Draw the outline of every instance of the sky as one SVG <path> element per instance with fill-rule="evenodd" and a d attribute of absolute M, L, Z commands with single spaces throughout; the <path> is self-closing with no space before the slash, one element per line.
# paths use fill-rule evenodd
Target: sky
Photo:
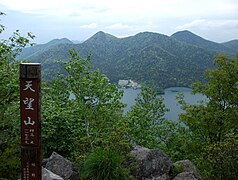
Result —
<path fill-rule="evenodd" d="M 6 31 L 0 35 L 0 39 L 5 39 L 11 35 L 14 30 L 19 29 L 23 36 L 28 32 L 32 32 L 36 37 L 34 43 L 45 43 L 53 39 L 60 38 L 66 38 L 73 40 L 84 41 L 100 30 L 120 38 L 134 35 L 140 32 L 149 31 L 164 34 L 169 36 L 178 31 L 188 30 L 206 39 L 217 42 L 225 42 L 231 40 L 238 39 L 238 0 L 122 0 L 118 1 L 108 0 L 0 0 L 0 11 L 5 13 L 6 15 L 0 17 L 0 23 L 6 27 Z"/>

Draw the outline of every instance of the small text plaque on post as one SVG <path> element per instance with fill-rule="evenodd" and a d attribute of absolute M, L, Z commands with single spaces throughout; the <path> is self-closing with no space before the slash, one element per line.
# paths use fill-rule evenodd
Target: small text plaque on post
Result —
<path fill-rule="evenodd" d="M 41 143 L 41 64 L 37 63 L 20 63 L 20 102 L 21 124 L 21 166 L 22 164 L 21 173 L 21 180 L 41 180 L 42 176 L 41 167 L 42 160 Z"/>

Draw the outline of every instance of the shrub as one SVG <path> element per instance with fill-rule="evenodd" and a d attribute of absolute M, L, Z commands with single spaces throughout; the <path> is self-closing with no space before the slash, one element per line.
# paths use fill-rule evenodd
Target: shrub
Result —
<path fill-rule="evenodd" d="M 14 180 L 19 178 L 20 172 L 21 163 L 20 162 L 20 148 L 16 147 L 11 147 L 13 148 L 8 148 L 3 151 L 5 152 L 0 152 L 0 179 L 2 178 L 6 178 L 10 180 Z"/>
<path fill-rule="evenodd" d="M 130 177 L 129 170 L 124 167 L 123 167 L 122 163 L 124 162 L 124 157 L 117 152 L 113 150 L 109 149 L 97 148 L 90 153 L 86 156 L 81 173 L 81 178 L 84 179 L 105 180 L 124 180 L 132 179 L 132 177 Z"/>
<path fill-rule="evenodd" d="M 208 175 L 208 179 L 215 179 L 219 180 L 226 179 L 234 180 L 237 179 L 238 175 L 238 141 L 237 137 L 229 137 L 223 142 L 213 144 L 207 147 L 206 150 L 205 156 L 203 158 L 207 161 L 209 168 L 210 166 L 210 172 L 209 169 L 204 170 Z"/>

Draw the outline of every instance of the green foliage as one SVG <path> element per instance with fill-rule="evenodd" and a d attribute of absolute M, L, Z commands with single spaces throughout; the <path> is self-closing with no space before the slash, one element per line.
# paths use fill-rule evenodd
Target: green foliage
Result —
<path fill-rule="evenodd" d="M 65 71 L 64 75 L 60 74 L 56 78 L 44 85 L 43 92 L 43 142 L 45 157 L 55 151 L 64 156 L 72 159 L 76 162 L 84 163 L 83 174 L 83 178 L 110 179 L 128 179 L 130 173 L 121 165 L 130 150 L 131 146 L 127 138 L 127 128 L 126 123 L 122 121 L 124 105 L 120 101 L 122 96 L 122 92 L 118 90 L 117 86 L 110 83 L 108 78 L 97 70 L 94 70 L 90 64 L 90 56 L 86 59 L 81 59 L 73 49 L 70 53 L 71 57 L 67 62 L 63 62 L 63 67 Z"/>
<path fill-rule="evenodd" d="M 157 138 L 160 139 L 160 144 L 157 145 L 159 149 L 160 149 L 168 155 L 172 161 L 176 161 L 184 159 L 191 159 L 191 156 L 193 156 L 193 151 L 191 147 L 195 146 L 192 140 L 192 135 L 190 131 L 185 127 L 179 123 L 169 120 L 164 120 L 160 126 L 160 128 L 157 134 Z"/>
<path fill-rule="evenodd" d="M 207 160 L 205 166 L 203 167 L 210 167 L 206 170 L 210 178 L 215 179 L 221 180 L 224 179 L 228 179 L 226 178 L 233 180 L 237 179 L 238 171 L 238 139 L 237 134 L 236 136 L 232 136 L 225 139 L 223 142 L 219 143 L 215 143 L 207 146 L 204 151 L 203 158 Z"/>
<path fill-rule="evenodd" d="M 5 113 L 11 104 L 11 103 L 16 101 L 17 99 L 18 101 L 19 94 L 18 90 L 19 68 L 19 62 L 14 59 L 17 55 L 25 46 L 29 44 L 29 38 L 33 38 L 34 36 L 29 33 L 27 37 L 26 38 L 21 36 L 19 30 L 18 30 L 7 40 L 5 40 L 1 39 L 0 44 L 0 60 L 1 58 L 0 67 L 1 71 L 0 72 L 0 82 L 1 80 L 0 89 L 1 87 L 0 96 L 0 119 L 3 120 Z"/>
<path fill-rule="evenodd" d="M 119 121 L 122 116 L 123 110 L 124 105 L 120 101 L 122 94 L 115 85 L 111 84 L 106 76 L 102 74 L 97 70 L 93 70 L 91 66 L 88 64 L 90 60 L 90 55 L 87 60 L 82 60 L 75 51 L 70 51 L 72 57 L 69 61 L 65 63 L 64 68 L 66 72 L 65 80 L 68 85 L 69 91 L 73 93 L 75 97 L 74 101 L 77 118 L 81 120 L 82 125 L 82 129 L 81 139 L 86 140 L 89 145 L 87 148 L 90 149 L 96 145 L 102 143 L 107 139 L 109 134 L 117 128 Z"/>
<path fill-rule="evenodd" d="M 1 39 L 0 42 L 0 105 L 0 162 L 0 177 L 3 177 L 12 179 L 16 179 L 19 174 L 20 160 L 19 161 L 20 147 L 20 141 L 19 137 L 20 133 L 20 128 L 19 124 L 20 120 L 19 103 L 19 62 L 14 59 L 20 51 L 31 42 L 28 40 L 35 37 L 30 33 L 25 37 L 21 36 L 18 29 L 9 39 L 5 40 Z M 0 25 L 0 34 L 4 31 L 5 27 L 2 25 Z M 0 16 L 1 15 L 5 14 L 0 12 Z"/>
<path fill-rule="evenodd" d="M 106 180 L 125 180 L 132 179 L 132 178 L 129 173 L 128 169 L 124 168 L 123 165 L 124 157 L 121 155 L 116 151 L 110 150 L 111 149 L 96 148 L 90 153 L 86 156 L 81 173 L 81 178 L 84 179 Z"/>
<path fill-rule="evenodd" d="M 70 94 L 64 81 L 61 81 L 60 75 L 58 78 L 53 80 L 47 84 L 44 84 L 43 88 L 42 109 L 42 116 L 43 120 L 42 124 L 43 128 L 42 127 L 43 133 L 43 146 L 44 154 L 47 158 L 53 151 L 55 151 L 66 157 L 71 156 L 76 147 L 75 143 L 80 133 L 80 124 L 77 119 L 74 115 L 74 104 L 70 98 Z"/>
<path fill-rule="evenodd" d="M 149 148 L 154 148 L 159 144 L 161 140 L 158 137 L 158 132 L 160 131 L 160 127 L 162 123 L 164 120 L 163 116 L 167 110 L 164 105 L 162 97 L 158 97 L 157 93 L 151 89 L 150 88 L 146 88 L 141 91 L 141 92 L 136 99 L 136 102 L 134 106 L 132 106 L 131 111 L 127 112 L 126 118 L 128 125 L 130 135 L 133 141 L 138 144 Z"/>
<path fill-rule="evenodd" d="M 128 130 L 129 136 L 132 142 L 139 145 L 150 148 L 158 148 L 165 152 L 174 161 L 185 159 L 190 159 L 193 155 L 194 149 L 189 148 L 197 146 L 193 141 L 193 134 L 184 125 L 164 118 L 165 111 L 168 111 L 163 102 L 163 98 L 150 88 L 144 88 L 141 92 L 136 99 L 136 103 L 126 115 L 125 120 Z"/>
<path fill-rule="evenodd" d="M 65 70 L 65 75 L 60 75 L 55 79 L 52 80 L 43 90 L 43 136 L 45 155 L 49 155 L 53 151 L 57 151 L 63 155 L 78 159 L 84 156 L 88 152 L 98 146 L 101 147 L 109 147 L 112 149 L 120 149 L 124 152 L 126 152 L 131 148 L 126 138 L 126 131 L 125 124 L 121 121 L 123 113 L 123 109 L 124 105 L 120 102 L 123 93 L 114 85 L 110 83 L 108 78 L 97 70 L 93 70 L 90 64 L 90 56 L 86 59 L 81 59 L 75 51 L 70 51 L 71 57 L 68 62 L 63 62 L 63 67 Z"/>
<path fill-rule="evenodd" d="M 10 180 L 14 180 L 18 178 L 19 178 L 21 162 L 20 164 L 20 151 L 19 138 L 18 140 L 12 141 L 11 140 L 11 145 L 7 144 L 1 144 L 0 157 L 0 177 L 2 178 L 6 178 Z M 19 134 L 18 135 L 19 137 Z"/>
<path fill-rule="evenodd" d="M 120 101 L 123 93 L 114 85 L 110 83 L 108 78 L 98 70 L 91 66 L 91 54 L 85 59 L 81 58 L 75 50 L 71 50 L 69 60 L 63 63 L 61 74 L 46 83 L 43 83 L 42 94 L 43 143 L 44 155 L 48 156 L 54 151 L 77 162 L 83 161 L 82 179 L 130 179 L 129 170 L 124 168 L 126 158 L 131 148 L 131 142 L 150 148 L 159 148 L 167 153 L 172 160 L 191 159 L 200 169 L 206 179 L 236 179 L 238 166 L 237 152 L 238 142 L 237 132 L 238 98 L 238 58 L 231 59 L 223 55 L 218 56 L 215 60 L 216 70 L 210 70 L 206 73 L 207 83 L 197 82 L 193 85 L 194 93 L 201 93 L 207 97 L 208 101 L 195 105 L 190 105 L 185 102 L 181 94 L 178 99 L 185 112 L 179 116 L 182 123 L 173 122 L 162 118 L 167 110 L 162 99 L 156 92 L 149 88 L 143 89 L 137 98 L 136 103 L 124 117 L 123 112 L 124 105 Z M 115 82 L 119 79 L 131 79 L 156 86 L 163 84 L 162 88 L 167 86 L 180 85 L 189 85 L 197 78 L 202 80 L 201 72 L 208 67 L 212 67 L 209 60 L 214 54 L 193 46 L 188 46 L 165 36 L 152 33 L 142 33 L 132 37 L 121 40 L 101 32 L 81 45 L 77 45 L 77 50 L 82 49 L 84 56 L 91 50 L 95 52 L 93 64 L 102 69 Z M 0 162 L 0 177 L 12 179 L 17 179 L 20 165 L 19 126 L 19 87 L 18 83 L 19 63 L 15 58 L 30 41 L 34 37 L 30 32 L 26 38 L 21 36 L 18 30 L 9 39 L 0 41 Z M 51 61 L 53 57 L 55 62 L 60 58 L 67 59 L 69 55 L 62 50 L 68 46 L 62 44 L 44 52 L 45 61 L 44 67 L 54 68 Z M 181 167 L 174 165 L 174 175 L 182 171 Z M 0 24 L 0 34 L 6 28 Z M 199 60 L 200 65 L 194 64 L 194 59 Z"/>
<path fill-rule="evenodd" d="M 201 140 L 205 143 L 214 143 L 223 141 L 227 134 L 235 132 L 237 133 L 237 127 L 238 125 L 236 121 L 238 106 L 237 108 L 238 100 L 238 88 L 237 84 L 238 80 L 238 58 L 233 60 L 228 58 L 224 56 L 218 56 L 215 61 L 215 65 L 218 65 L 216 70 L 209 71 L 205 74 L 208 79 L 208 82 L 204 84 L 198 82 L 193 85 L 195 93 L 201 93 L 207 96 L 208 100 L 205 104 L 195 105 L 189 105 L 182 101 L 183 108 L 186 110 L 186 114 L 182 114 L 180 118 L 193 132 L 200 136 Z"/>
<path fill-rule="evenodd" d="M 195 93 L 201 93 L 206 96 L 208 100 L 197 105 L 189 105 L 184 101 L 182 96 L 180 96 L 179 101 L 186 113 L 180 114 L 180 120 L 190 129 L 193 146 L 188 147 L 192 150 L 193 160 L 197 165 L 199 167 L 205 178 L 210 179 L 221 179 L 225 178 L 234 179 L 235 175 L 237 178 L 237 148 L 233 147 L 237 144 L 237 130 L 238 126 L 237 122 L 238 108 L 238 88 L 237 84 L 238 80 L 238 57 L 235 59 L 231 59 L 223 55 L 218 55 L 215 60 L 216 69 L 207 71 L 205 75 L 208 80 L 206 83 L 196 82 L 193 86 Z"/>

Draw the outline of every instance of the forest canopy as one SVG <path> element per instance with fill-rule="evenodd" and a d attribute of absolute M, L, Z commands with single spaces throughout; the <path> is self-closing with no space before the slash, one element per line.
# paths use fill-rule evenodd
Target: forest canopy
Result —
<path fill-rule="evenodd" d="M 209 101 L 194 105 L 187 104 L 184 100 L 182 94 L 178 95 L 178 101 L 185 112 L 179 116 L 180 122 L 174 122 L 162 117 L 167 110 L 159 94 L 149 87 L 142 89 L 130 111 L 124 114 L 122 109 L 126 106 L 121 102 L 123 93 L 116 85 L 111 83 L 108 78 L 97 69 L 93 68 L 90 63 L 91 55 L 86 58 L 81 58 L 76 50 L 69 50 L 69 60 L 58 64 L 64 69 L 64 73 L 60 73 L 54 78 L 49 81 L 42 83 L 42 108 L 43 130 L 43 147 L 44 157 L 48 157 L 54 150 L 82 166 L 82 178 L 95 178 L 107 175 L 113 176 L 117 172 L 126 179 L 131 178 L 130 169 L 123 166 L 124 161 L 129 158 L 129 153 L 133 145 L 137 144 L 145 147 L 162 149 L 173 160 L 189 159 L 197 166 L 205 179 L 236 179 L 238 174 L 238 161 L 237 157 L 238 145 L 238 125 L 237 121 L 238 109 L 238 57 L 232 58 L 222 55 L 217 56 L 214 61 L 215 69 L 207 71 L 205 75 L 207 82 L 194 82 L 193 87 L 194 93 L 201 93 L 207 97 Z M 0 41 L 0 160 L 0 177 L 11 179 L 17 179 L 20 173 L 20 145 L 19 79 L 19 65 L 20 61 L 16 60 L 17 54 L 25 47 L 30 44 L 30 40 L 35 37 L 30 33 L 24 38 L 18 30 L 9 39 Z M 94 173 L 107 168 L 110 164 L 98 165 L 103 161 L 102 156 L 114 160 L 113 168 L 109 171 L 102 171 L 107 174 Z M 91 161 L 97 159 L 98 164 L 90 166 Z M 4 32 L 4 26 L 0 26 L 0 33 Z M 73 93 L 74 98 L 70 97 Z"/>

